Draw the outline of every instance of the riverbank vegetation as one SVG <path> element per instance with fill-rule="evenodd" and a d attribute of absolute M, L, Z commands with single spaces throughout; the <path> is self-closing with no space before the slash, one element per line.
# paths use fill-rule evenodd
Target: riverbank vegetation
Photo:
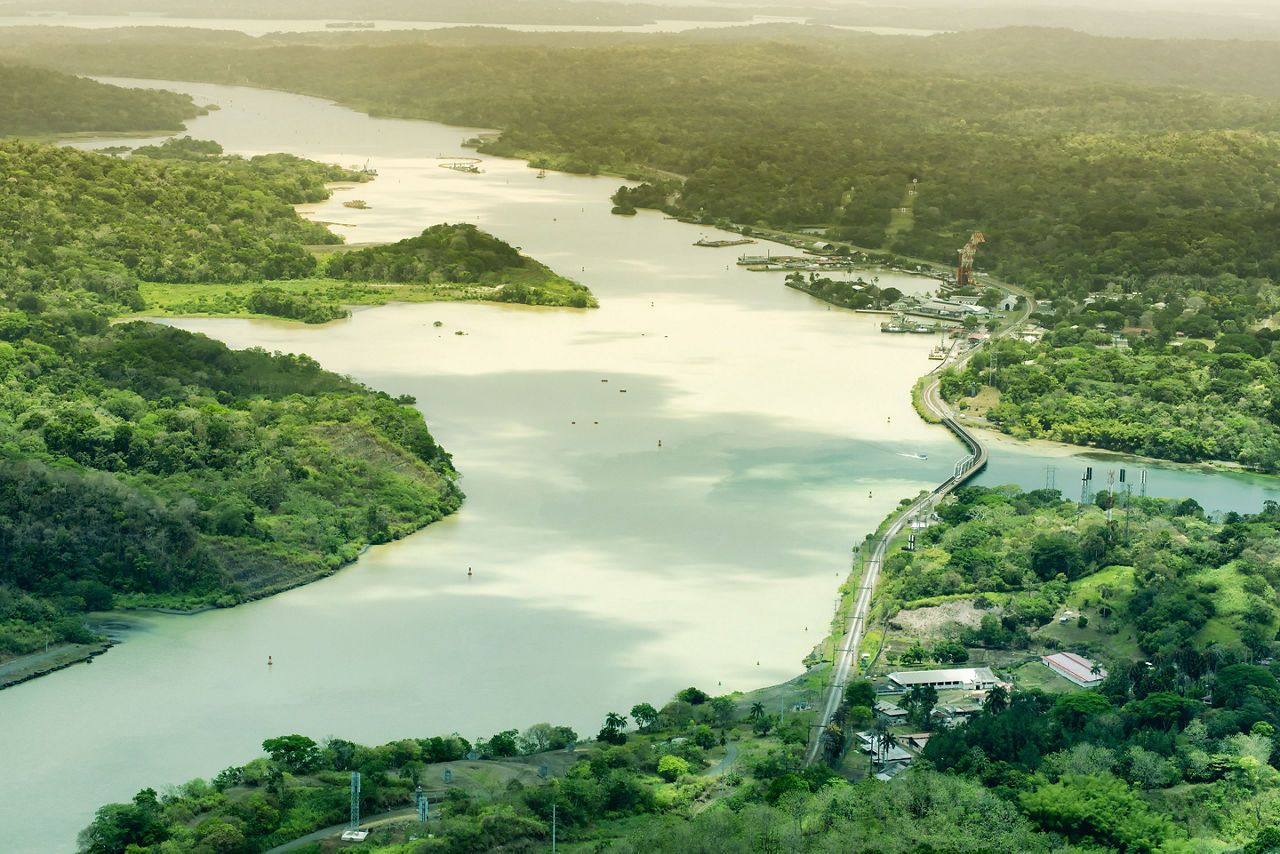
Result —
<path fill-rule="evenodd" d="M 419 286 L 415 289 L 401 289 L 443 298 L 459 297 L 535 305 L 563 305 L 580 308 L 594 307 L 598 304 L 585 287 L 555 274 L 543 265 L 519 253 L 517 249 L 470 224 L 443 224 L 430 227 L 417 236 L 390 244 L 336 252 L 328 256 L 323 268 L 328 277 L 346 282 Z"/>
<path fill-rule="evenodd" d="M 340 246 L 313 247 L 320 262 L 315 276 L 267 283 L 140 283 L 141 316 L 272 316 L 318 324 L 347 316 L 346 306 L 469 300 L 583 308 L 599 305 L 587 287 L 561 276 L 494 237 L 468 224 L 442 224 L 430 228 L 420 236 L 386 245 L 351 249 Z"/>
<path fill-rule="evenodd" d="M 1195 501 L 1134 497 L 1118 482 L 1113 492 L 1101 489 L 1082 508 L 1053 490 L 964 488 L 938 510 L 939 520 L 917 535 L 913 551 L 899 541 L 884 563 L 877 634 L 869 645 L 873 671 L 916 666 L 985 665 L 1007 674 L 1013 689 L 995 689 L 968 724 L 935 732 L 920 754 L 932 767 L 978 781 L 1017 805 L 1036 826 L 1085 847 L 1140 851 L 1240 849 L 1264 852 L 1279 841 L 1261 832 L 1274 825 L 1279 685 L 1276 680 L 1277 580 L 1271 568 L 1280 510 L 1270 501 L 1256 514 L 1231 513 L 1209 520 Z M 1051 674 L 1036 658 L 1062 648 L 1096 660 L 1100 686 L 1087 691 Z M 964 691 L 929 701 L 963 706 L 973 701 Z M 897 702 L 911 705 L 912 693 Z"/>
<path fill-rule="evenodd" d="M 470 742 L 458 735 L 404 739 L 371 749 L 336 737 L 321 743 L 299 733 L 266 739 L 263 757 L 178 786 L 142 789 L 129 803 L 104 805 L 78 839 L 83 854 L 260 851 L 347 822 L 352 771 L 360 774 L 359 808 L 368 843 L 390 854 L 545 850 L 553 834 L 566 851 L 656 852 L 753 851 L 1009 852 L 1241 850 L 1261 854 L 1277 844 L 1274 751 L 1280 683 L 1268 669 L 1224 659 L 1190 677 L 1170 663 L 1141 667 L 1092 691 L 1064 693 L 997 688 L 970 718 L 951 729 L 937 728 L 932 699 L 899 699 L 926 721 L 909 724 L 916 736 L 871 717 L 878 690 L 869 680 L 849 683 L 838 719 L 824 734 L 826 760 L 805 768 L 801 758 L 810 722 L 801 714 L 782 725 L 754 695 L 712 697 L 692 687 L 659 708 L 641 701 L 626 714 L 609 713 L 593 743 L 579 745 L 572 728 L 541 723 Z M 911 748 L 912 767 L 886 781 L 869 777 L 870 756 L 844 753 L 843 728 Z M 338 830 L 300 849 L 311 853 L 332 850 Z M 428 798 L 428 824 L 418 822 L 417 793 Z"/>
<path fill-rule="evenodd" d="M 48 70 L 14 65 L 0 65 L 0 90 L 7 94 L 0 102 L 0 137 L 60 135 L 91 131 L 99 133 L 150 131 L 159 132 L 181 130 L 185 120 L 204 114 L 206 110 L 196 105 L 189 96 L 162 90 L 125 88 Z"/>
<path fill-rule="evenodd" d="M 327 95 L 376 113 L 504 129 L 484 150 L 571 171 L 651 176 L 655 170 L 685 177 L 632 197 L 680 216 L 782 227 L 822 226 L 828 237 L 949 266 L 964 235 L 980 230 L 987 236 L 979 266 L 1041 296 L 1083 295 L 1121 277 L 1212 275 L 1224 271 L 1243 278 L 1280 276 L 1280 257 L 1268 237 L 1275 211 L 1280 127 L 1275 91 L 1261 92 L 1242 75 L 1188 74 L 1185 52 L 1164 54 L 1148 45 L 1068 34 L 1061 36 L 1095 57 L 1094 73 L 1066 75 L 1051 66 L 1073 62 L 1054 46 L 1055 33 L 1019 29 L 988 36 L 1009 51 L 1044 55 L 1035 73 L 903 64 L 892 57 L 896 49 L 921 57 L 933 39 L 897 40 L 783 29 L 760 35 L 723 33 L 583 45 L 580 35 L 563 49 L 539 35 L 501 45 L 431 43 L 432 36 L 381 47 L 265 46 L 251 39 L 244 49 L 168 43 L 154 34 L 134 44 L 42 46 L 42 61 L 111 73 L 173 74 Z M 1232 63 L 1236 55 L 1210 43 L 1185 49 Z M 1153 65 L 1140 72 L 1127 56 L 1137 49 Z M 891 226 L 891 217 L 906 204 L 912 216 Z M 743 86 L 751 88 L 750 108 L 744 108 Z"/>
<path fill-rule="evenodd" d="M 1280 580 L 1271 569 L 1280 514 L 1272 502 L 1252 516 L 1231 513 L 1218 522 L 1208 519 L 1196 501 L 1148 498 L 1129 493 L 1131 482 L 1106 484 L 1096 468 L 1090 503 L 1082 507 L 1053 490 L 965 487 L 937 511 L 940 520 L 916 535 L 916 549 L 896 548 L 886 557 L 881 583 L 881 616 L 893 638 L 882 652 L 889 665 L 960 659 L 1001 663 L 1005 651 L 1070 648 L 1127 666 L 1134 659 L 1181 661 L 1186 654 L 1225 656 L 1241 661 L 1271 658 L 1280 624 L 1277 590 Z M 951 615 L 945 627 L 914 611 L 936 607 Z M 923 626 L 919 642 L 909 642 L 913 625 Z"/>
<path fill-rule="evenodd" d="M 1266 472 L 1280 471 L 1280 350 L 1273 349 L 1280 333 L 1265 321 L 1280 307 L 1280 298 L 1273 284 L 1222 274 L 1212 277 L 1162 277 L 1143 290 L 1128 294 L 1116 289 L 1083 303 L 1061 298 L 1034 316 L 1048 330 L 1041 342 L 998 341 L 974 356 L 962 372 L 946 372 L 941 385 L 943 396 L 1017 437 L 1041 438 L 1184 462 L 1219 460 Z"/>
<path fill-rule="evenodd" d="M 405 535 L 458 508 L 461 498 L 449 456 L 436 445 L 411 399 L 398 400 L 327 372 L 306 356 L 233 351 L 201 336 L 136 322 L 111 324 L 133 313 L 253 314 L 316 322 L 347 316 L 346 304 L 448 298 L 584 306 L 595 305 L 589 292 L 470 225 L 434 225 L 416 239 L 344 253 L 314 251 L 341 241 L 323 226 L 301 219 L 292 206 L 329 197 L 328 182 L 368 180 L 366 174 L 285 155 L 227 156 L 216 142 L 181 137 L 136 149 L 125 158 L 16 140 L 0 141 L 0 219 L 15 226 L 0 232 L 0 489 L 0 661 L 66 643 L 99 650 L 83 616 L 113 607 L 156 606 L 184 610 L 257 598 L 320 577 L 355 559 L 362 547 Z M 80 129 L 79 101 L 101 98 L 126 121 L 151 122 L 150 106 L 191 104 L 188 99 L 141 98 L 45 72 L 13 71 L 55 100 L 46 105 L 47 130 Z"/>
<path fill-rule="evenodd" d="M 338 240 L 324 228 L 301 220 L 291 205 L 326 197 L 325 182 L 359 175 L 289 156 L 225 157 L 216 144 L 183 138 L 139 150 L 127 159 L 19 141 L 0 142 L 6 192 L 0 195 L 0 218 L 15 226 L 0 232 L 0 637 L 0 659 L 42 651 L 52 644 L 96 644 L 84 614 L 121 606 L 161 606 L 180 609 L 233 604 L 316 579 L 353 560 L 364 546 L 402 536 L 458 508 L 461 498 L 449 456 L 436 445 L 412 399 L 396 399 L 324 370 L 307 356 L 235 350 L 201 336 L 151 324 L 110 322 L 144 306 L 139 283 L 238 283 L 311 274 L 318 263 L 305 244 Z M 258 285 L 265 314 L 294 305 Z"/>
<path fill-rule="evenodd" d="M 80 851 L 95 854 L 124 852 L 216 851 L 261 851 L 347 819 L 351 771 L 361 772 L 361 815 L 373 817 L 371 842 L 390 852 L 542 851 L 550 842 L 554 814 L 557 843 L 567 850 L 674 851 L 822 850 L 826 844 L 860 848 L 876 840 L 879 851 L 907 853 L 946 839 L 961 851 L 981 845 L 994 852 L 1048 851 L 1048 838 L 981 785 L 922 770 L 907 786 L 851 785 L 823 764 L 804 771 L 798 765 L 808 725 L 784 726 L 748 698 L 714 697 L 689 687 L 660 708 L 639 702 L 628 715 L 610 713 L 594 742 L 567 753 L 578 737 L 569 727 L 535 724 L 522 732 L 512 729 L 472 743 L 456 735 L 403 740 L 372 749 L 334 738 L 321 745 L 297 733 L 264 741 L 265 757 L 162 792 L 146 788 L 129 803 L 104 806 L 80 837 Z M 430 822 L 424 829 L 412 808 L 419 784 L 430 799 Z M 902 810 L 915 793 L 926 792 L 936 806 L 924 812 Z M 988 828 L 978 815 L 1000 819 Z M 724 775 L 715 763 L 728 757 Z M 318 843 L 305 851 L 329 850 Z"/>
<path fill-rule="evenodd" d="M 715 697 L 691 686 L 660 707 L 644 702 L 606 717 L 593 743 L 571 753 L 573 730 L 542 723 L 469 742 L 457 736 L 402 740 L 372 750 L 335 738 L 322 745 L 297 734 L 264 741 L 266 756 L 166 791 L 144 790 L 130 804 L 105 805 L 80 838 L 81 851 L 259 851 L 346 820 L 351 770 L 362 773 L 361 810 L 373 841 L 389 852 L 533 851 L 548 844 L 554 806 L 557 841 L 569 851 L 774 851 L 878 850 L 885 852 L 1220 851 L 1267 852 L 1278 844 L 1280 683 L 1273 663 L 1280 613 L 1274 607 L 1280 510 L 1270 501 L 1259 512 L 1208 519 L 1196 502 L 1099 492 L 1082 508 L 1052 490 L 968 487 L 957 491 L 908 551 L 902 538 L 886 558 L 865 679 L 853 679 L 820 741 L 820 761 L 807 767 L 802 759 L 816 713 L 807 707 L 772 710 L 821 685 L 821 667 L 793 683 L 753 694 Z M 918 688 L 903 693 L 882 677 L 887 670 L 958 665 L 994 667 L 1006 681 L 986 693 Z M 1066 648 L 1096 660 L 1100 685 L 1088 690 L 1048 674 L 1038 654 Z M 884 764 L 863 747 L 868 739 L 911 759 L 911 767 L 885 781 L 870 776 Z M 908 711 L 904 723 L 879 719 L 872 709 L 884 699 Z M 417 823 L 413 797 L 420 784 L 432 803 L 428 827 Z M 938 621 L 930 612 L 947 607 L 955 621 Z"/>

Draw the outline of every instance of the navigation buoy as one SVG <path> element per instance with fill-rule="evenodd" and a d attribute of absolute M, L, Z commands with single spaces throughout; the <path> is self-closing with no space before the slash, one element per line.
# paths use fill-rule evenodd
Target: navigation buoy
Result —
<path fill-rule="evenodd" d="M 662 441 L 660 440 L 658 440 L 657 444 L 659 448 L 662 447 Z"/>
<path fill-rule="evenodd" d="M 472 568 L 468 566 L 468 571 L 467 573 L 468 577 L 472 577 Z"/>
<path fill-rule="evenodd" d="M 272 666 L 273 663 L 272 658 L 269 654 L 268 661 L 268 666 Z"/>

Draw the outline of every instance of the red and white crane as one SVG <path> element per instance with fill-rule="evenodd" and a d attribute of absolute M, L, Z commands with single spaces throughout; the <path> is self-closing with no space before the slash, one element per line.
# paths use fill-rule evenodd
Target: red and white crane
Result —
<path fill-rule="evenodd" d="M 974 232 L 966 245 L 958 250 L 959 260 L 956 277 L 957 287 L 965 287 L 971 284 L 971 278 L 974 260 L 979 245 L 985 242 L 982 232 Z"/>

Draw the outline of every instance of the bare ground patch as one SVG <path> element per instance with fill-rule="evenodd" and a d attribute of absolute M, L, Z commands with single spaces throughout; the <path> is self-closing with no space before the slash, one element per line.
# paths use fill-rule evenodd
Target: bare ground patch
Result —
<path fill-rule="evenodd" d="M 983 612 L 974 607 L 969 600 L 956 600 L 937 605 L 901 611 L 892 618 L 891 627 L 902 626 L 894 632 L 913 637 L 936 639 L 946 637 L 962 628 L 979 626 Z"/>

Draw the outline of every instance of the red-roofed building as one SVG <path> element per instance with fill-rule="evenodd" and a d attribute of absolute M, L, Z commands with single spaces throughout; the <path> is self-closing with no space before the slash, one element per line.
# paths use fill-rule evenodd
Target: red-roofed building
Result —
<path fill-rule="evenodd" d="M 1096 687 L 1108 676 L 1107 672 L 1092 661 L 1073 653 L 1061 652 L 1046 656 L 1041 656 L 1043 662 L 1052 670 L 1072 682 L 1086 688 Z"/>

